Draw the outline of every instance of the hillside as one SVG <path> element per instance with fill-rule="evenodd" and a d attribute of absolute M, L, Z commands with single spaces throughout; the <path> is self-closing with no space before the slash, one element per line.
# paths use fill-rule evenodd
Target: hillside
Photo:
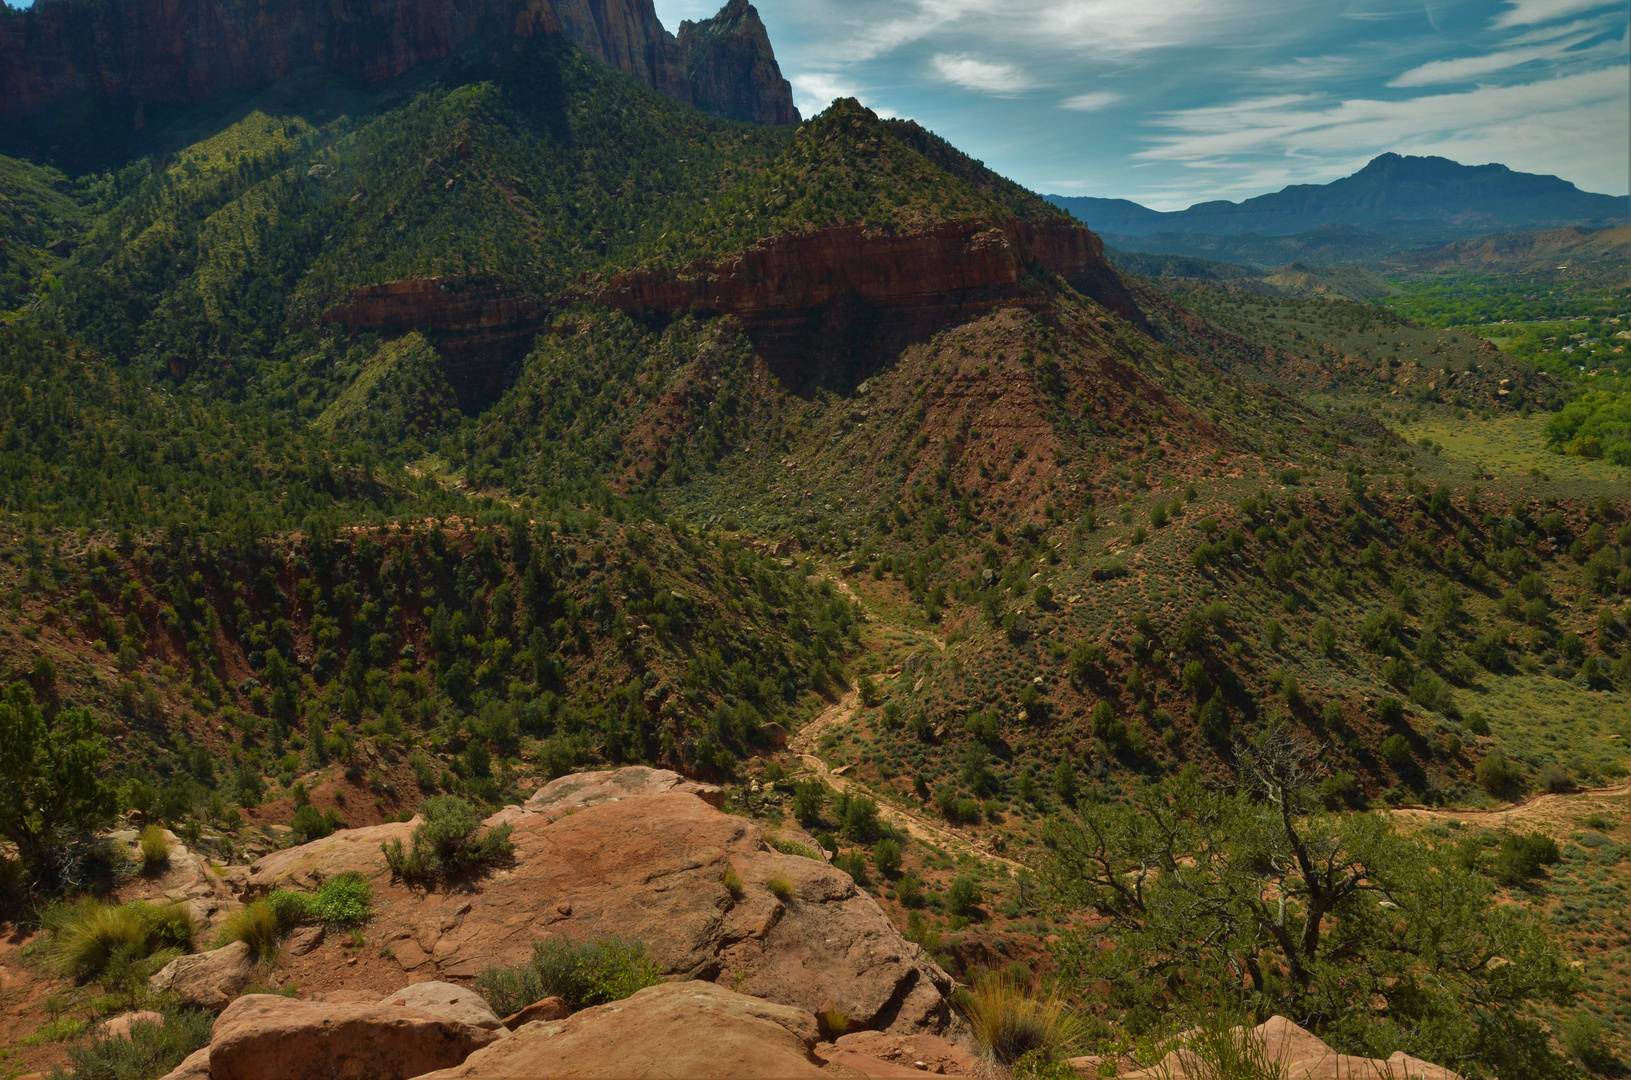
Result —
<path fill-rule="evenodd" d="M 1221 201 L 1196 204 L 1183 211 L 1157 212 L 1125 200 L 1061 196 L 1047 197 L 1100 233 L 1143 237 L 1163 232 L 1225 237 L 1252 234 L 1275 236 L 1303 233 L 1329 226 L 1348 226 L 1389 236 L 1485 232 L 1570 224 L 1608 224 L 1631 216 L 1626 198 L 1582 192 L 1559 177 L 1520 173 L 1498 164 L 1467 166 L 1439 157 L 1408 157 L 1390 153 L 1377 157 L 1356 174 L 1322 185 L 1296 185 L 1237 203 Z"/>
<path fill-rule="evenodd" d="M 534 939 L 689 981 L 568 991 L 547 1026 L 590 1041 L 602 1016 L 644 1017 L 647 1004 L 782 1017 L 798 1069 L 843 1076 L 845 1046 L 928 1036 L 938 1064 L 975 1050 L 1015 1068 L 965 1023 L 983 994 L 1076 1018 L 1031 1064 L 1138 1076 L 1196 1024 L 1296 1018 L 1323 1053 L 1444 1060 L 1462 1076 L 1566 1076 L 1590 1055 L 1565 1026 L 1625 1014 L 1623 925 L 1598 925 L 1625 873 L 1618 818 L 1555 850 L 1472 826 L 1407 836 L 1386 811 L 1473 815 L 1534 794 L 1607 801 L 1631 768 L 1631 531 L 1617 446 L 1617 313 L 1523 349 L 1392 310 L 1421 271 L 1334 268 L 1301 258 L 1301 238 L 1381 238 L 1350 224 L 1292 236 L 1223 236 L 1287 253 L 1261 268 L 1107 251 L 1099 234 L 920 127 L 845 100 L 792 124 L 757 13 L 738 0 L 675 36 L 689 98 L 583 43 L 616 10 L 641 27 L 649 5 L 529 5 L 542 31 L 523 35 L 447 6 L 343 59 L 413 58 L 379 72 L 281 67 L 154 102 L 150 132 L 98 148 L 119 166 L 72 177 L 34 156 L 0 161 L 7 303 L 0 339 L 0 744 L 17 775 L 71 773 L 78 795 L 38 811 L 0 795 L 4 935 L 6 1071 L 114 1051 L 97 1026 L 121 1009 L 155 1007 L 171 1026 L 165 1068 L 213 1041 L 227 1063 L 276 1009 L 326 1022 L 431 975 L 490 995 L 444 1069 L 476 1070 L 536 1042 L 538 1024 L 492 1034 L 564 970 Z M 1466 177 L 1441 163 L 1395 158 L 1359 175 L 1401 188 L 1386 212 L 1430 214 Z M 1446 248 L 1445 259 L 1541 261 L 1577 242 L 1611 262 L 1613 232 Z M 1152 865 L 1193 868 L 1216 922 L 1197 932 L 1185 875 L 1157 874 L 1158 905 L 1117 909 L 1117 887 Z M 64 961 L 71 927 L 104 914 L 134 928 L 115 960 Z M 1305 903 L 1319 882 L 1286 848 L 1308 828 L 1357 892 Z M 378 908 L 319 919 L 324 888 L 367 892 Z M 1477 169 L 1521 207 L 1558 187 Z M 123 905 L 173 894 L 197 903 L 186 924 Z M 159 974 L 232 966 L 216 997 Z M 1282 931 L 1289 911 L 1342 945 L 1308 951 Z M 62 102 L 4 128 L 24 148 Z M 62 23 L 82 0 L 43 0 L 32 27 Z M 138 826 L 168 840 L 175 862 L 143 856 Z M 329 26 L 317 3 L 279 33 Z"/>

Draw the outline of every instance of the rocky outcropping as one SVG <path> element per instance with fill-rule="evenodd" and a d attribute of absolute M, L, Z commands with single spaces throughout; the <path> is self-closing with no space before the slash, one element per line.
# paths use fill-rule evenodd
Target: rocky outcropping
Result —
<path fill-rule="evenodd" d="M 685 103 L 694 101 L 685 47 L 659 23 L 651 0 L 97 0 L 40 0 L 24 12 L 0 4 L 0 122 L 17 121 L 79 94 L 130 102 L 135 126 L 142 126 L 146 103 L 200 102 L 218 93 L 278 79 L 298 69 L 318 64 L 357 81 L 380 82 L 447 56 L 469 41 L 559 32 L 597 58 Z M 700 84 L 709 96 L 700 106 L 721 115 L 748 121 L 773 111 L 777 123 L 797 122 L 789 92 L 768 47 L 756 18 L 735 20 L 717 43 L 697 50 Z"/>
<path fill-rule="evenodd" d="M 646 942 L 666 974 L 725 982 L 747 994 L 811 1013 L 836 1008 L 857 1028 L 938 1033 L 950 1028 L 950 977 L 895 930 L 877 904 L 845 874 L 813 859 L 781 854 L 767 845 L 757 824 L 712 808 L 698 793 L 660 789 L 679 777 L 655 770 L 635 769 L 565 778 L 543 790 L 530 807 L 510 807 L 487 821 L 513 825 L 514 863 L 458 892 L 419 892 L 392 880 L 379 851 L 380 842 L 409 836 L 413 822 L 342 831 L 324 840 L 273 854 L 233 874 L 246 899 L 285 886 L 309 888 L 332 874 L 355 870 L 370 875 L 378 902 L 371 936 L 381 941 L 407 979 L 470 979 L 490 966 L 520 964 L 530 956 L 532 943 L 557 934 L 578 942 L 615 935 Z M 734 894 L 722 880 L 734 868 L 743 886 Z"/>
<path fill-rule="evenodd" d="M 731 0 L 715 17 L 699 22 L 683 21 L 678 32 L 678 44 L 685 57 L 693 104 L 716 115 L 765 124 L 797 124 L 801 118 L 793 102 L 791 84 L 781 76 L 766 30 L 754 6 L 746 0 Z"/>
<path fill-rule="evenodd" d="M 817 308 L 845 297 L 880 305 L 909 305 L 940 300 L 956 294 L 1015 284 L 1029 262 L 1069 279 L 1082 277 L 1104 262 L 1100 239 L 1077 224 L 1034 225 L 1018 221 L 954 220 L 908 233 L 892 233 L 856 225 L 782 234 L 764 239 L 722 262 L 697 262 L 679 272 L 638 269 L 615 275 L 593 298 L 617 310 L 673 312 L 688 310 L 752 317 L 779 310 Z"/>
<path fill-rule="evenodd" d="M 183 1004 L 220 1013 L 254 981 L 256 973 L 255 959 L 247 945 L 239 940 L 214 950 L 178 957 L 152 976 L 149 986 L 156 991 L 173 993 Z"/>
<path fill-rule="evenodd" d="M 294 1000 L 276 995 L 257 994 L 238 998 L 216 1023 L 209 1050 L 209 1074 L 212 1080 L 404 1080 L 461 1063 L 473 1053 L 509 1035 L 415 1009 L 390 1005 L 352 1005 Z"/>
<path fill-rule="evenodd" d="M 819 1040 L 818 1026 L 810 1012 L 748 997 L 706 982 L 677 982 L 647 988 L 624 1000 L 584 1010 L 563 1021 L 527 1024 L 506 1041 L 476 1053 L 460 1065 L 432 1075 L 425 1080 L 464 1078 L 499 1080 L 520 1077 L 627 1077 L 650 1076 L 739 1078 L 853 1078 L 855 1074 L 844 1068 L 828 1069 L 813 1051 Z"/>
<path fill-rule="evenodd" d="M 1253 1037 L 1260 1040 L 1267 1059 L 1278 1064 L 1276 1074 L 1290 1080 L 1340 1080 L 1351 1077 L 1395 1078 L 1399 1080 L 1461 1080 L 1458 1073 L 1397 1051 L 1384 1061 L 1340 1054 L 1310 1032 L 1283 1016 L 1274 1016 L 1254 1030 Z M 1111 1063 L 1097 1057 L 1073 1058 L 1071 1064 L 1081 1075 L 1113 1075 L 1128 1080 L 1179 1080 L 1216 1076 L 1216 1067 L 1201 1062 L 1191 1051 L 1180 1046 L 1151 1068 L 1141 1068 L 1128 1059 L 1117 1060 L 1114 1073 L 1106 1069 Z"/>

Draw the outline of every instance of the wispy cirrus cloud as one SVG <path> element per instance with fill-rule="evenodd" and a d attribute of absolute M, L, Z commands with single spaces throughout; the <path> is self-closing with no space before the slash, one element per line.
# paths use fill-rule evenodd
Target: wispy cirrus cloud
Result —
<path fill-rule="evenodd" d="M 1031 88 L 1035 84 L 1027 73 L 1010 63 L 989 61 L 967 54 L 938 54 L 931 59 L 932 67 L 941 79 L 967 89 L 995 95 L 1011 95 Z"/>
<path fill-rule="evenodd" d="M 1061 107 L 1068 110 L 1080 112 L 1094 112 L 1102 110 L 1125 99 L 1125 95 L 1115 92 L 1099 91 L 1072 96 L 1061 102 Z"/>

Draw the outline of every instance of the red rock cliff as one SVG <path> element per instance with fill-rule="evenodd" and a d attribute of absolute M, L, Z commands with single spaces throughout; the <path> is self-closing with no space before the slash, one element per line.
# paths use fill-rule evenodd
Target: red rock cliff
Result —
<path fill-rule="evenodd" d="M 749 316 L 780 310 L 815 308 L 846 296 L 881 305 L 914 305 L 973 290 L 1014 284 L 1029 261 L 1069 279 L 1083 276 L 1104 261 L 1100 238 L 1080 226 L 970 220 L 946 222 L 918 232 L 890 234 L 857 225 L 770 237 L 722 262 L 695 264 L 678 273 L 637 269 L 617 275 L 592 293 L 595 300 L 621 310 L 674 312 L 686 309 Z"/>
<path fill-rule="evenodd" d="M 557 31 L 602 60 L 687 104 L 693 101 L 685 51 L 657 18 L 651 0 L 39 0 L 23 12 L 0 4 L 0 122 L 15 122 L 76 94 L 135 99 L 136 103 L 199 102 L 223 91 L 254 85 L 314 64 L 369 82 L 391 79 L 425 63 L 441 59 L 472 39 Z M 771 94 L 783 85 L 773 59 L 755 53 L 715 60 L 743 69 L 731 76 L 739 83 L 764 79 Z M 703 103 L 712 111 L 737 118 L 730 101 Z"/>

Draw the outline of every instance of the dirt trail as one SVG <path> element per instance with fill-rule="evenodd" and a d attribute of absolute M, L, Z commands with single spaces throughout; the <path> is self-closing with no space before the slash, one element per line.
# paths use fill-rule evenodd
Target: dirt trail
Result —
<path fill-rule="evenodd" d="M 859 692 L 852 688 L 790 737 L 788 747 L 814 775 L 839 792 L 852 792 L 873 798 L 877 802 L 880 816 L 887 824 L 905 831 L 911 838 L 957 853 L 968 853 L 987 861 L 1003 865 L 1015 871 L 1026 869 L 1022 864 L 998 855 L 934 819 L 890 803 L 859 779 L 833 772 L 816 752 L 822 733 L 853 719 L 859 707 Z M 887 624 L 913 636 L 930 640 L 942 651 L 946 644 L 937 637 L 907 628 Z M 834 577 L 834 585 L 865 610 L 861 600 L 842 580 Z M 868 613 L 869 621 L 879 621 L 876 616 Z"/>
<path fill-rule="evenodd" d="M 1591 789 L 1563 794 L 1543 793 L 1508 806 L 1487 810 L 1401 809 L 1392 812 L 1393 818 L 1406 828 L 1417 827 L 1433 822 L 1455 821 L 1497 828 L 1518 828 L 1544 831 L 1558 836 L 1579 830 L 1579 818 L 1597 811 L 1623 818 L 1631 808 L 1631 782 L 1612 787 Z"/>

